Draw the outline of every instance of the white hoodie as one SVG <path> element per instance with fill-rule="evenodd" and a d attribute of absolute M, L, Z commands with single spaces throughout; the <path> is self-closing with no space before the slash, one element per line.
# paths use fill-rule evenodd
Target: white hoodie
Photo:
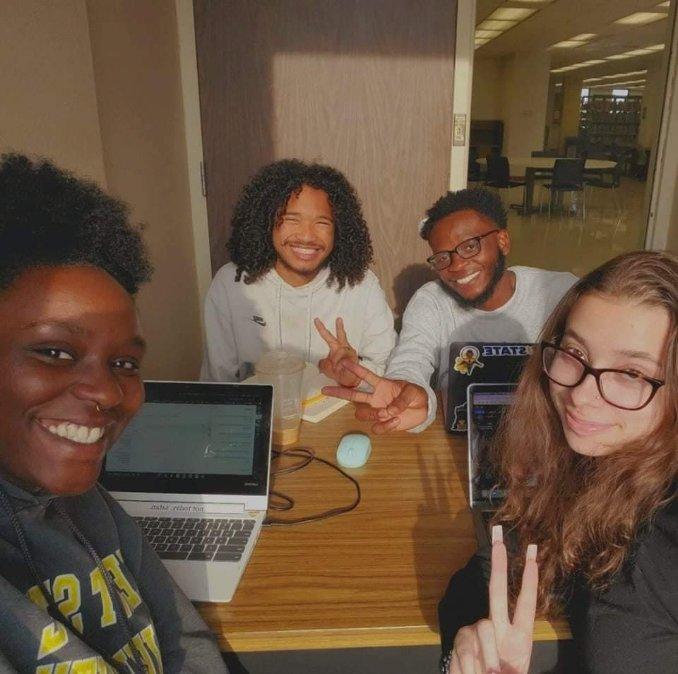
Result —
<path fill-rule="evenodd" d="M 349 343 L 356 349 L 364 365 L 379 374 L 383 373 L 387 359 L 396 342 L 392 314 L 375 273 L 368 270 L 361 283 L 338 290 L 336 283 L 328 287 L 329 268 L 323 268 L 312 281 L 300 287 L 294 287 L 285 282 L 273 268 L 253 284 L 245 284 L 243 279 L 235 282 L 236 266 L 229 262 L 219 270 L 213 280 L 205 301 L 206 348 L 200 378 L 207 381 L 239 381 L 253 374 L 253 366 L 264 352 L 275 349 L 283 349 L 316 364 L 328 355 L 329 349 L 312 322 L 317 316 L 334 335 L 336 318 L 342 317 Z"/>

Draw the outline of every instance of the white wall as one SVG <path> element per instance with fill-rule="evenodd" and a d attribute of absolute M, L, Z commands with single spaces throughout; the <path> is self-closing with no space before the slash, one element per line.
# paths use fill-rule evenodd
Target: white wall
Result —
<path fill-rule="evenodd" d="M 638 145 L 649 148 L 653 145 L 656 140 L 664 93 L 665 79 L 662 63 L 662 55 L 658 54 L 647 66 L 647 70 L 645 88 L 642 93 L 643 98 L 641 119 L 638 136 Z"/>
<path fill-rule="evenodd" d="M 504 61 L 502 84 L 502 108 L 504 112 L 504 154 L 511 156 L 528 156 L 532 150 L 538 150 L 543 148 L 549 78 L 550 56 L 546 51 L 542 51 L 516 53 Z"/>
<path fill-rule="evenodd" d="M 502 119 L 501 97 L 502 93 L 502 76 L 503 68 L 500 58 L 479 58 L 475 57 L 473 67 L 473 83 L 471 109 L 471 116 L 473 120 L 493 120 Z"/>
<path fill-rule="evenodd" d="M 473 120 L 501 119 L 504 123 L 504 142 L 502 151 L 504 155 L 523 156 L 543 147 L 549 79 L 550 55 L 545 51 L 516 53 L 503 58 L 476 58 L 474 62 L 474 75 L 471 112 Z"/>

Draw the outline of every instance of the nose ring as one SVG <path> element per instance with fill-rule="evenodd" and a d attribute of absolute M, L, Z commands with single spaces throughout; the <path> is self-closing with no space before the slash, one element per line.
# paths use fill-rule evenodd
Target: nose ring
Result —
<path fill-rule="evenodd" d="M 98 403 L 96 403 L 96 408 L 97 412 L 101 413 L 103 410 L 100 404 Z"/>

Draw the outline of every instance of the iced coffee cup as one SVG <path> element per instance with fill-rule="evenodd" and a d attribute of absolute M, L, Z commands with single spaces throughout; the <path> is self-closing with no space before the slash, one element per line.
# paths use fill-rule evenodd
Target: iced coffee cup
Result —
<path fill-rule="evenodd" d="M 257 380 L 263 383 L 272 384 L 274 388 L 273 403 L 273 445 L 288 445 L 298 441 L 302 409 L 302 380 L 305 363 L 301 358 L 283 351 L 278 350 L 265 353 L 257 363 L 255 367 Z"/>

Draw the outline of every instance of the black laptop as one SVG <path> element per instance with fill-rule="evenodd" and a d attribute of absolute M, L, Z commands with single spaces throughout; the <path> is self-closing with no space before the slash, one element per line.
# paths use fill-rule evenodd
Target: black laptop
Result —
<path fill-rule="evenodd" d="M 482 383 L 497 383 L 504 384 L 517 382 L 525 362 L 532 352 L 535 344 L 527 343 L 506 343 L 454 342 L 450 345 L 448 385 L 442 392 L 443 398 L 446 430 L 451 433 L 466 433 L 468 429 L 467 390 L 471 384 Z"/>

